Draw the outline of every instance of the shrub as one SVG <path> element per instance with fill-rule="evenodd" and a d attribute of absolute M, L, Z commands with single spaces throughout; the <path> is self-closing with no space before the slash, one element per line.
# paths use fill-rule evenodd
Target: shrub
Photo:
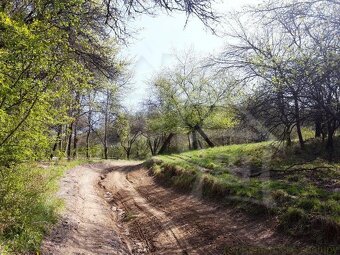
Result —
<path fill-rule="evenodd" d="M 238 167 L 243 165 L 243 160 L 240 158 L 239 158 L 235 160 L 234 163 L 235 166 L 239 166 Z"/>
<path fill-rule="evenodd" d="M 251 174 L 260 172 L 262 169 L 262 165 L 263 165 L 262 161 L 258 159 L 252 158 L 249 163 L 249 166 Z"/>
<path fill-rule="evenodd" d="M 298 207 L 299 207 L 307 211 L 317 210 L 320 206 L 320 201 L 316 199 L 304 198 L 302 198 L 298 203 Z"/>
<path fill-rule="evenodd" d="M 190 172 L 182 172 L 177 175 L 173 177 L 173 182 L 175 186 L 181 189 L 186 190 L 191 190 L 195 181 L 197 176 L 194 173 Z"/>
<path fill-rule="evenodd" d="M 311 220 L 311 231 L 313 235 L 313 239 L 317 241 L 318 242 L 323 242 L 325 239 L 329 243 L 339 244 L 340 240 L 340 225 L 337 223 L 327 218 L 318 216 L 319 217 L 313 217 Z"/>
<path fill-rule="evenodd" d="M 290 176 L 286 179 L 290 182 L 296 182 L 300 181 L 301 177 L 302 176 L 296 175 L 292 175 Z"/>
<path fill-rule="evenodd" d="M 206 168 L 214 170 L 215 169 L 219 167 L 215 164 L 216 163 L 211 162 L 207 164 L 206 167 Z"/>
<path fill-rule="evenodd" d="M 289 194 L 285 191 L 281 189 L 277 189 L 279 190 L 275 190 L 271 192 L 271 195 L 272 197 L 275 201 L 276 202 L 280 204 L 287 202 L 289 199 Z"/>
<path fill-rule="evenodd" d="M 302 209 L 298 208 L 289 207 L 286 212 L 285 212 L 281 218 L 280 223 L 281 228 L 293 235 L 301 235 L 305 229 L 307 220 L 307 217 L 305 213 Z"/>
<path fill-rule="evenodd" d="M 336 220 L 337 218 L 337 221 L 340 221 L 340 206 L 339 201 L 338 201 L 334 199 L 329 199 L 320 203 L 320 211 L 322 214 L 329 215 L 333 215 Z"/>

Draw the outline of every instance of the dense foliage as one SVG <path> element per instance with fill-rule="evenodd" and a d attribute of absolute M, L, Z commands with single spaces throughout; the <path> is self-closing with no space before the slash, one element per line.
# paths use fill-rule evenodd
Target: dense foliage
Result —
<path fill-rule="evenodd" d="M 208 25 L 217 18 L 211 10 L 211 2 L 207 0 L 197 2 L 189 0 L 177 1 L 142 1 L 42 0 L 0 0 L 0 225 L 0 252 L 38 252 L 41 240 L 47 228 L 56 218 L 56 209 L 59 203 L 52 197 L 55 190 L 50 189 L 62 174 L 61 168 L 48 165 L 46 169 L 31 162 L 56 157 L 76 158 L 82 148 L 78 148 L 79 134 L 86 137 L 85 153 L 87 157 L 97 152 L 98 144 L 103 146 L 102 152 L 99 156 L 108 157 L 108 140 L 115 135 L 109 132 L 118 113 L 120 89 L 128 82 L 127 61 L 118 60 L 118 45 L 128 39 L 131 32 L 128 28 L 129 19 L 142 13 L 151 14 L 160 8 L 185 12 L 188 16 L 195 15 Z M 125 132 L 119 132 L 123 140 Z"/>
<path fill-rule="evenodd" d="M 100 41 L 106 37 L 95 25 L 88 22 L 77 10 L 82 10 L 82 1 L 71 1 L 61 2 L 50 5 L 40 1 L 26 5 L 18 6 L 8 3 L 2 5 L 1 20 L 1 36 L 0 40 L 1 50 L 1 57 L 0 61 L 1 69 L 1 130 L 0 135 L 1 165 L 8 164 L 22 160 L 46 157 L 47 150 L 50 146 L 49 136 L 51 127 L 69 121 L 68 117 L 74 117 L 68 113 L 77 105 L 77 94 L 90 86 L 98 71 L 105 72 L 105 77 L 114 78 L 117 72 L 116 64 L 113 60 L 114 47 L 106 45 Z M 84 22 L 89 25 L 86 28 Z"/>

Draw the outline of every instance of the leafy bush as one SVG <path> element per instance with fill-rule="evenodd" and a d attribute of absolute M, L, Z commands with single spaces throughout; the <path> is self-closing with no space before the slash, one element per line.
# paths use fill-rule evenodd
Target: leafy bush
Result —
<path fill-rule="evenodd" d="M 316 199 L 312 199 L 304 198 L 300 200 L 298 204 L 298 207 L 304 209 L 305 211 L 309 211 L 316 210 L 320 207 L 320 201 Z"/>
<path fill-rule="evenodd" d="M 285 191 L 281 189 L 277 189 L 279 190 L 273 190 L 271 193 L 272 198 L 276 201 L 275 202 L 282 204 L 283 203 L 287 202 L 289 199 L 289 194 Z"/>
<path fill-rule="evenodd" d="M 281 227 L 292 234 L 297 235 L 302 233 L 306 225 L 307 219 L 307 217 L 303 209 L 290 207 L 286 211 L 281 218 Z"/>
<path fill-rule="evenodd" d="M 249 163 L 250 172 L 253 174 L 256 173 L 260 172 L 262 169 L 263 162 L 260 159 L 256 158 L 252 158 Z"/>

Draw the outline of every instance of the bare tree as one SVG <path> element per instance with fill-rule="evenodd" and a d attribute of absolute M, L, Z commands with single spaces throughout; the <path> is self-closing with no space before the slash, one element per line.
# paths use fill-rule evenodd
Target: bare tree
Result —
<path fill-rule="evenodd" d="M 246 12 L 236 14 L 230 25 L 230 29 L 228 35 L 232 43 L 228 44 L 219 58 L 215 59 L 214 64 L 218 66 L 223 70 L 229 70 L 238 74 L 238 79 L 246 83 L 248 88 L 255 93 L 250 93 L 252 98 L 249 102 L 250 110 L 255 116 L 260 116 L 270 130 L 274 131 L 290 145 L 290 134 L 295 128 L 302 150 L 304 147 L 304 140 L 302 134 L 302 125 L 316 121 L 315 116 L 319 116 L 315 126 L 319 129 L 316 133 L 320 134 L 323 126 L 329 127 L 327 148 L 332 148 L 334 131 L 338 128 L 337 110 L 338 106 L 338 89 L 336 85 L 339 77 L 336 59 L 338 56 L 339 48 L 336 36 L 339 32 L 338 19 L 339 4 L 335 1 L 326 1 L 308 1 L 304 2 L 294 1 L 270 1 L 256 7 L 249 8 Z M 245 29 L 251 21 L 252 30 Z"/>

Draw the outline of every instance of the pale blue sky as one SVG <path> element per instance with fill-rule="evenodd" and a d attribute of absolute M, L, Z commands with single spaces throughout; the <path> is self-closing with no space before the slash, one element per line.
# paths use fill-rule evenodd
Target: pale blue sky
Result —
<path fill-rule="evenodd" d="M 147 95 L 147 81 L 157 72 L 168 65 L 171 65 L 172 55 L 175 51 L 179 52 L 187 50 L 189 48 L 193 48 L 196 53 L 206 55 L 217 53 L 222 47 L 224 43 L 224 39 L 216 36 L 206 29 L 202 23 L 197 18 L 192 17 L 186 27 L 184 27 L 186 18 L 185 14 L 181 13 L 174 13 L 170 16 L 166 14 L 161 14 L 155 17 L 145 15 L 137 19 L 134 23 L 134 27 L 142 29 L 128 47 L 123 48 L 123 55 L 133 60 L 132 66 L 133 74 L 131 89 L 127 94 L 123 103 L 129 109 L 134 110 L 138 110 L 138 105 Z M 243 5 L 260 3 L 260 0 L 223 0 L 218 6 L 219 11 L 223 10 L 228 11 L 241 9 Z"/>

